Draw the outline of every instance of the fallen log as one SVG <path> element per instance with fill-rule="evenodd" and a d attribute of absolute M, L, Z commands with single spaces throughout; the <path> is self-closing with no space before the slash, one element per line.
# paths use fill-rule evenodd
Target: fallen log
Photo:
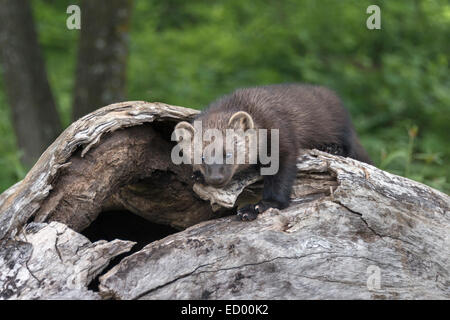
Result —
<path fill-rule="evenodd" d="M 164 104 L 136 101 L 116 104 L 102 108 L 73 123 L 44 153 L 25 178 L 0 195 L 0 299 L 336 299 L 449 299 L 450 198 L 445 194 L 417 182 L 385 172 L 364 163 L 314 150 L 304 150 L 298 161 L 298 172 L 290 206 L 284 210 L 269 210 L 250 223 L 238 221 L 234 218 L 235 207 L 259 198 L 262 182 L 256 172 L 249 171 L 237 177 L 226 188 L 216 189 L 193 182 L 189 166 L 176 166 L 170 161 L 171 133 L 177 122 L 192 119 L 198 111 Z M 144 231 L 139 240 L 133 241 L 134 227 L 116 222 L 112 224 L 113 231 L 130 227 L 128 234 L 117 240 L 100 237 L 99 217 L 118 217 L 119 210 L 126 217 L 139 216 Z M 157 233 L 164 225 L 174 228 L 171 235 Z"/>

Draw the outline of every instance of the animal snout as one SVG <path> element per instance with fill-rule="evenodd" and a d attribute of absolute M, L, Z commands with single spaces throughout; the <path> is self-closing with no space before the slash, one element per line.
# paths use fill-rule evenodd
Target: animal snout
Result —
<path fill-rule="evenodd" d="M 209 184 L 214 185 L 220 185 L 224 184 L 225 180 L 225 178 L 224 176 L 220 174 L 215 174 L 217 175 L 211 175 L 208 180 Z"/>
<path fill-rule="evenodd" d="M 207 183 L 216 187 L 221 187 L 225 185 L 228 181 L 230 177 L 229 171 L 224 165 L 220 164 L 214 164 L 206 166 L 205 171 L 205 180 Z"/>

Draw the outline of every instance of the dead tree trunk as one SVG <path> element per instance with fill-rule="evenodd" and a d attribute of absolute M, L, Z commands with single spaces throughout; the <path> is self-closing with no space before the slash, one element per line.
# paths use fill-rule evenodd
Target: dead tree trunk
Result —
<path fill-rule="evenodd" d="M 285 299 L 406 299 L 449 299 L 450 199 L 447 195 L 414 181 L 387 173 L 367 164 L 317 151 L 305 150 L 298 162 L 298 174 L 290 207 L 284 210 L 269 210 L 250 223 L 238 221 L 233 216 L 235 206 L 246 202 L 260 194 L 261 180 L 254 171 L 240 176 L 223 190 L 192 183 L 190 167 L 174 165 L 170 160 L 171 132 L 178 121 L 191 119 L 198 111 L 159 103 L 125 102 L 99 109 L 75 122 L 50 146 L 25 178 L 0 195 L 0 299 L 52 298 L 89 299 Z M 158 226 L 169 225 L 180 231 L 157 241 L 150 237 L 143 239 L 135 253 L 122 257 L 134 244 L 131 238 L 91 241 L 84 236 L 96 232 L 90 229 L 102 215 L 113 216 L 117 210 L 126 211 L 129 217 L 137 215 Z M 145 229 L 149 235 L 156 229 Z"/>

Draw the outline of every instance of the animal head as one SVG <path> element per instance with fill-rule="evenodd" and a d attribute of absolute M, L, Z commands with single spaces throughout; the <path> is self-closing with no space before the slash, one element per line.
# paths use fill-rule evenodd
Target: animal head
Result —
<path fill-rule="evenodd" d="M 203 176 L 207 184 L 217 187 L 222 187 L 228 184 L 236 172 L 238 172 L 248 167 L 252 164 L 256 164 L 257 152 L 257 138 L 255 124 L 252 117 L 247 112 L 239 111 L 233 114 L 223 112 L 207 113 L 201 116 L 193 124 L 186 122 L 179 122 L 175 128 L 179 132 L 184 142 L 183 152 L 187 153 L 187 157 L 193 165 L 193 172 L 199 171 Z"/>

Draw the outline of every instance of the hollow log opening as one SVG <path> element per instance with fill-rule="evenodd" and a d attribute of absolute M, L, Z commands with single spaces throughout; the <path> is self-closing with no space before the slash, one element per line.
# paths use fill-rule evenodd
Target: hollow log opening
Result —
<path fill-rule="evenodd" d="M 86 154 L 80 147 L 70 158 L 54 180 L 53 188 L 35 215 L 34 221 L 41 222 L 57 221 L 65 224 L 77 231 L 85 230 L 101 212 L 115 210 L 126 210 L 154 223 L 170 226 L 180 230 L 205 220 L 220 216 L 220 214 L 213 213 L 209 204 L 196 196 L 192 190 L 191 169 L 185 165 L 173 165 L 170 156 L 173 143 L 170 139 L 170 132 L 175 124 L 168 122 L 129 127 L 106 134 Z"/>
<path fill-rule="evenodd" d="M 99 291 L 99 278 L 105 274 L 126 257 L 140 250 L 150 243 L 203 221 L 231 214 L 231 210 L 223 209 L 213 213 L 209 203 L 199 198 L 193 191 L 192 171 L 190 167 L 173 165 L 170 156 L 171 150 L 175 143 L 171 139 L 171 134 L 177 121 L 155 121 L 140 125 L 121 128 L 112 132 L 106 132 L 91 147 L 77 147 L 60 169 L 53 179 L 52 188 L 47 198 L 42 202 L 38 211 L 27 222 L 50 222 L 54 221 L 65 224 L 85 236 L 93 243 L 103 239 L 109 242 L 117 239 L 135 242 L 131 250 L 120 254 L 110 260 L 106 267 L 89 282 L 87 288 L 95 293 Z"/>
<path fill-rule="evenodd" d="M 112 241 L 116 239 L 136 242 L 132 249 L 113 258 L 106 268 L 92 280 L 88 287 L 91 291 L 98 291 L 99 277 L 107 272 L 125 257 L 138 251 L 148 244 L 203 221 L 231 214 L 232 210 L 225 209 L 213 212 L 209 203 L 196 196 L 192 189 L 193 184 L 191 168 L 185 165 L 174 165 L 170 159 L 171 150 L 174 144 L 170 138 L 176 122 L 165 121 L 161 122 L 155 121 L 141 125 L 122 128 L 113 132 L 106 133 L 87 151 L 79 146 L 62 167 L 52 183 L 53 187 L 48 196 L 42 203 L 36 214 L 27 222 L 60 222 L 81 233 L 92 242 L 100 240 Z"/>
<path fill-rule="evenodd" d="M 130 251 L 119 255 L 110 261 L 107 267 L 98 275 L 94 279 L 88 286 L 89 290 L 98 291 L 99 277 L 107 272 L 121 261 L 125 257 L 134 253 L 140 250 L 150 243 L 163 238 L 171 234 L 180 231 L 167 225 L 156 224 L 136 215 L 126 211 L 101 212 L 95 221 L 94 221 L 85 229 L 80 233 L 85 236 L 92 242 L 102 240 L 111 241 L 118 239 L 132 241 L 136 243 Z"/>

